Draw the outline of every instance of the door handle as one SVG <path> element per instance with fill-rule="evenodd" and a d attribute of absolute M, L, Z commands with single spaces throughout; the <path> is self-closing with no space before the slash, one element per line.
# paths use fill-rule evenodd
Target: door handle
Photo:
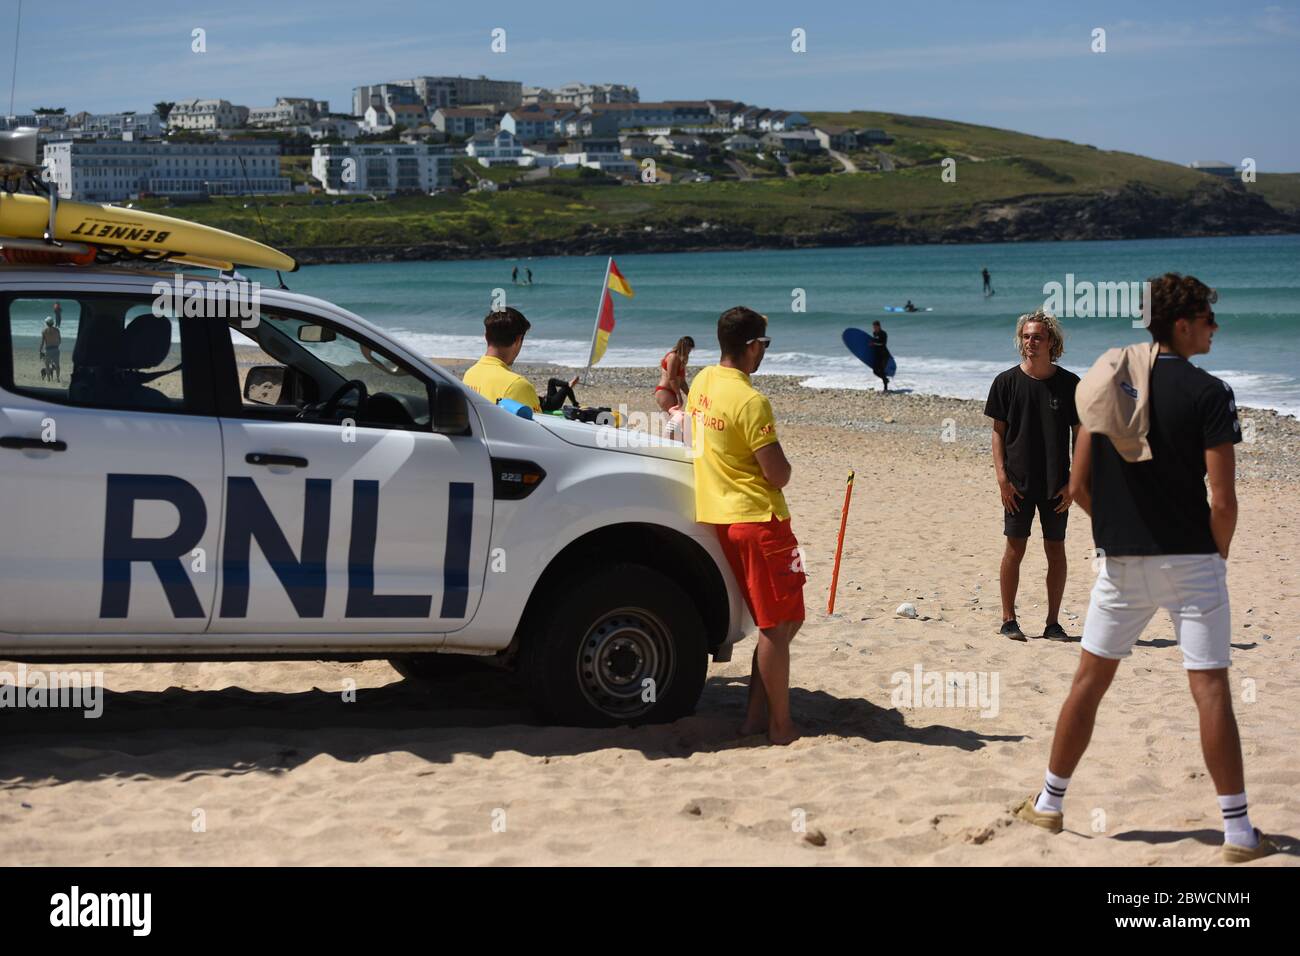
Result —
<path fill-rule="evenodd" d="M 248 453 L 245 458 L 246 462 L 251 465 L 266 466 L 286 466 L 298 468 L 308 468 L 308 460 L 302 457 L 286 455 L 261 453 Z"/>
<path fill-rule="evenodd" d="M 20 450 L 44 450 L 61 452 L 67 449 L 67 443 L 61 440 L 47 442 L 39 438 L 34 438 L 18 436 L 5 436 L 0 438 L 0 448 Z"/>

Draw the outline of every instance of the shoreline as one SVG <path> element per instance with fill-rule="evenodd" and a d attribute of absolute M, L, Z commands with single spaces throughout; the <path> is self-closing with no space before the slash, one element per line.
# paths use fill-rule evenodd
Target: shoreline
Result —
<path fill-rule="evenodd" d="M 874 239 L 834 233 L 811 236 L 756 236 L 718 241 L 698 242 L 699 230 L 674 233 L 656 226 L 656 235 L 649 239 L 639 233 L 609 232 L 532 242 L 472 247 L 460 242 L 356 246 L 283 246 L 283 251 L 297 260 L 299 266 L 383 264 L 405 262 L 527 260 L 615 255 L 725 252 L 942 245 L 986 245 L 1041 242 L 1087 242 L 1225 238 L 1300 235 L 1300 223 L 1278 228 L 1239 229 L 1191 231 L 1141 230 L 1117 234 L 1110 232 L 1063 234 L 1056 230 L 966 238 L 923 235 L 899 229 Z"/>
<path fill-rule="evenodd" d="M 755 374 L 755 386 L 771 399 L 779 428 L 825 427 L 846 429 L 855 433 L 879 433 L 909 436 L 916 443 L 942 442 L 945 446 L 970 449 L 985 457 L 991 453 L 989 420 L 984 416 L 982 399 L 947 397 L 923 393 L 817 387 L 802 384 L 806 376 Z M 1300 419 L 1272 410 L 1241 405 L 1238 413 L 1251 439 L 1236 446 L 1238 477 L 1289 482 L 1300 481 Z M 593 384 L 580 383 L 574 390 L 583 405 L 618 407 L 622 403 L 631 411 L 656 412 L 652 391 L 658 380 L 658 369 L 595 367 Z M 541 363 L 518 363 L 513 367 L 543 393 L 548 377 L 571 378 L 578 368 Z M 433 358 L 433 362 L 459 377 L 474 362 L 470 360 Z"/>

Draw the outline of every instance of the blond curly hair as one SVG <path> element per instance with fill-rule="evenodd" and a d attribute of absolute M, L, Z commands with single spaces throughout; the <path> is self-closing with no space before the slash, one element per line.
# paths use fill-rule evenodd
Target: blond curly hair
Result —
<path fill-rule="evenodd" d="M 1023 331 L 1026 325 L 1031 322 L 1037 322 L 1044 326 L 1050 342 L 1050 357 L 1052 361 L 1058 360 L 1064 351 L 1064 332 L 1057 318 L 1051 313 L 1041 309 L 1021 315 L 1017 322 L 1015 334 L 1015 342 L 1018 352 L 1024 357 L 1024 345 L 1022 337 Z"/>

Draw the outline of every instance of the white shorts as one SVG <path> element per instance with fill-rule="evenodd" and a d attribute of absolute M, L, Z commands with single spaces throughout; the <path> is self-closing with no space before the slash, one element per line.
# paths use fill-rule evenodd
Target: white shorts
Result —
<path fill-rule="evenodd" d="M 1082 648 L 1095 655 L 1106 659 L 1121 659 L 1129 656 L 1135 643 L 1159 607 L 1168 610 L 1187 670 L 1225 669 L 1230 665 L 1230 607 L 1226 579 L 1226 561 L 1216 553 L 1139 556 L 1107 556 L 1100 559 L 1102 566 L 1093 588 L 1082 637 Z"/>

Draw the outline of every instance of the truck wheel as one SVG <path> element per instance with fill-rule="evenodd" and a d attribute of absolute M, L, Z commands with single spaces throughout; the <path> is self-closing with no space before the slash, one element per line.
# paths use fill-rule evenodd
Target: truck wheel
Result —
<path fill-rule="evenodd" d="M 707 649 L 704 623 L 692 600 L 678 584 L 658 571 L 643 566 L 620 564 L 584 580 L 549 605 L 536 620 L 523 642 L 521 668 L 536 706 L 551 722 L 581 726 L 607 726 L 620 723 L 664 723 L 692 713 L 702 691 L 707 669 Z"/>

